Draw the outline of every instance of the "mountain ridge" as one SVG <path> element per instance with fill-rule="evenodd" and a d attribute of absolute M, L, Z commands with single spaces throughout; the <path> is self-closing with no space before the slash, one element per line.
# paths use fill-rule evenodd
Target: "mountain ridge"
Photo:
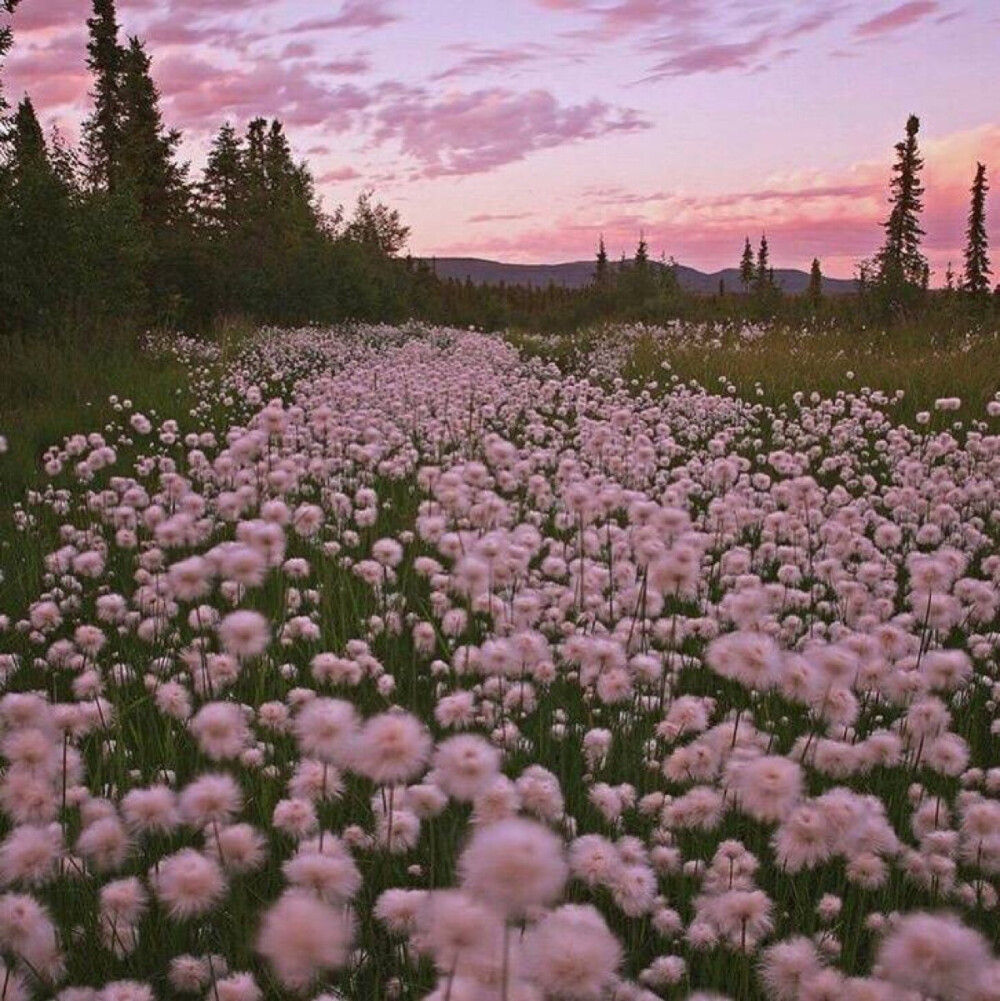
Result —
<path fill-rule="evenodd" d="M 593 261 L 574 261 L 551 264 L 518 264 L 473 257 L 426 257 L 418 259 L 431 266 L 440 278 L 464 281 L 469 278 L 474 284 L 496 285 L 500 284 L 536 287 L 546 287 L 551 284 L 568 288 L 582 288 L 590 282 L 595 266 Z M 715 272 L 704 272 L 678 263 L 676 267 L 678 280 L 682 289 L 699 294 L 717 294 L 721 279 L 727 292 L 741 294 L 743 290 L 738 269 L 730 268 Z M 798 269 L 776 268 L 774 274 L 776 284 L 788 294 L 801 294 L 809 287 L 809 273 Z M 823 293 L 829 295 L 851 294 L 857 291 L 856 280 L 823 277 Z M 660 262 L 650 262 L 655 267 L 664 267 Z M 610 267 L 618 267 L 618 262 L 611 262 Z"/>

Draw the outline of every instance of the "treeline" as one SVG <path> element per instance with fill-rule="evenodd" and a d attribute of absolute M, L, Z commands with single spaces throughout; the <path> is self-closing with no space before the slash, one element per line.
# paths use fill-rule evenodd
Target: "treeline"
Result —
<path fill-rule="evenodd" d="M 351 213 L 322 211 L 308 165 L 295 159 L 281 121 L 255 117 L 243 130 L 222 123 L 198 176 L 179 157 L 181 133 L 165 124 L 146 46 L 140 38 L 122 38 L 114 0 L 92 0 L 88 51 L 92 104 L 78 148 L 42 130 L 29 95 L 8 108 L 0 91 L 0 334 L 103 333 L 158 325 L 194 331 L 209 328 L 221 318 L 287 324 L 350 318 L 391 321 L 415 317 L 446 324 L 567 331 L 606 320 L 661 322 L 676 318 L 706 321 L 777 320 L 793 324 L 828 321 L 851 327 L 922 320 L 950 324 L 1000 319 L 1000 289 L 992 295 L 986 225 L 987 167 L 977 164 L 967 223 L 967 244 L 961 277 L 949 270 L 946 290 L 929 290 L 930 269 L 922 252 L 923 166 L 917 143 L 919 120 L 911 115 L 892 170 L 883 244 L 877 255 L 859 264 L 857 295 L 825 296 L 820 260 L 813 261 L 808 288 L 802 295 L 787 295 L 776 282 L 766 233 L 755 251 L 747 237 L 739 263 L 739 281 L 705 296 L 681 289 L 673 259 L 652 260 L 644 234 L 631 258 L 610 261 L 601 238 L 590 284 L 583 289 L 486 286 L 438 278 L 428 264 L 401 257 L 409 232 L 397 213 L 364 191 Z M 0 65 L 12 39 L 10 29 L 0 29 Z M 0 0 L 0 11 L 12 14 L 22 0 Z"/>
<path fill-rule="evenodd" d="M 57 134 L 45 137 L 29 95 L 0 111 L 0 333 L 130 330 L 152 324 L 203 328 L 219 317 L 237 315 L 258 321 L 293 323 L 345 317 L 395 318 L 407 315 L 414 270 L 395 258 L 409 232 L 394 212 L 364 192 L 349 219 L 340 209 L 328 215 L 321 210 L 308 166 L 295 160 L 281 121 L 257 118 L 241 133 L 226 123 L 213 141 L 204 172 L 196 178 L 178 156 L 181 134 L 164 123 L 149 54 L 140 38 L 121 39 L 114 0 L 94 0 L 89 28 L 88 65 L 93 77 L 93 108 L 84 125 L 81 148 L 73 148 Z M 0 35 L 0 60 L 12 41 L 9 28 Z M 0 0 L 0 9 L 11 15 L 21 0 Z"/>
<path fill-rule="evenodd" d="M 512 324 L 551 330 L 570 330 L 602 320 L 619 319 L 654 323 L 676 318 L 700 321 L 776 320 L 791 325 L 828 323 L 855 329 L 918 323 L 950 328 L 1000 322 L 1000 284 L 993 289 L 986 223 L 987 169 L 977 162 L 970 193 L 962 271 L 957 275 L 949 262 L 943 289 L 930 289 L 931 270 L 922 249 L 924 233 L 921 224 L 924 190 L 921 180 L 923 161 L 918 148 L 919 119 L 911 114 L 906 124 L 904 137 L 896 146 L 888 193 L 890 211 L 882 225 L 883 243 L 875 255 L 857 264 L 857 293 L 826 296 L 820 259 L 812 260 L 807 288 L 799 295 L 786 294 L 776 279 L 767 235 L 762 233 L 756 253 L 747 236 L 738 265 L 738 283 L 728 289 L 723 281 L 712 295 L 696 294 L 680 289 L 673 260 L 651 263 L 646 239 L 641 235 L 633 258 L 610 263 L 602 237 L 598 245 L 592 281 L 586 288 L 574 290 L 555 288 L 527 290 L 499 285 L 488 290 L 465 287 L 449 292 L 449 307 L 465 322 L 475 322 L 476 310 L 498 325 Z"/>

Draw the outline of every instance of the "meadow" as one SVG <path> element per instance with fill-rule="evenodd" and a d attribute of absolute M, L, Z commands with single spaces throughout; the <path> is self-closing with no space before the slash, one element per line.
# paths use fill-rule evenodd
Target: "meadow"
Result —
<path fill-rule="evenodd" d="M 709 323 L 596 328 L 573 338 L 402 325 L 252 331 L 233 327 L 206 341 L 165 334 L 91 350 L 7 340 L 0 408 L 0 678 L 0 1001 L 147 1001 L 154 998 L 452 1001 L 921 1001 L 1000 1001 L 1000 391 L 994 334 L 915 338 Z"/>

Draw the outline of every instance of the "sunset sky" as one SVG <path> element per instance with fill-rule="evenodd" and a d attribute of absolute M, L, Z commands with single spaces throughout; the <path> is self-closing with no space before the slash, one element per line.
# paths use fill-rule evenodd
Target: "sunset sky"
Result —
<path fill-rule="evenodd" d="M 284 119 L 298 153 L 311 161 L 326 206 L 352 202 L 365 183 L 401 212 L 413 231 L 409 250 L 418 255 L 472 255 L 530 263 L 589 258 L 602 231 L 611 254 L 631 253 L 643 228 L 653 252 L 708 271 L 737 264 L 745 233 L 755 240 L 766 229 L 775 266 L 806 266 L 818 255 L 828 275 L 851 276 L 855 262 L 878 246 L 893 148 L 911 111 L 921 115 L 925 168 L 927 250 L 939 284 L 949 259 L 959 271 L 968 194 L 977 159 L 988 163 L 996 193 L 988 206 L 996 272 L 1000 270 L 1000 4 L 994 0 L 372 0 L 118 0 L 125 31 L 147 39 L 168 122 L 185 129 L 185 156 L 200 166 L 209 137 L 225 119 L 241 123 L 257 114 Z M 30 93 L 44 118 L 75 136 L 87 105 L 86 26 L 91 0 L 24 0 L 13 21 L 16 41 L 5 75 L 8 98 Z"/>

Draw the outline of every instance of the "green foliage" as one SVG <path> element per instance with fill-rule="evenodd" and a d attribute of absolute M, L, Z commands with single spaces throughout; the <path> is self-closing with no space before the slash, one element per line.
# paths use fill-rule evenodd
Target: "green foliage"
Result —
<path fill-rule="evenodd" d="M 917 140 L 920 124 L 917 115 L 910 115 L 907 122 L 905 139 L 895 145 L 896 161 L 892 170 L 889 201 L 892 207 L 888 218 L 883 225 L 885 241 L 877 256 L 878 279 L 888 306 L 906 307 L 914 301 L 914 292 L 926 289 L 929 275 L 928 264 L 920 249 L 924 232 L 920 225 L 924 190 L 919 177 L 924 164 L 918 150 Z"/>
<path fill-rule="evenodd" d="M 743 286 L 744 292 L 749 292 L 756 270 L 754 255 L 749 238 L 747 235 L 740 263 L 740 276 Z"/>
<path fill-rule="evenodd" d="M 297 323 L 320 319 L 403 317 L 407 301 L 429 302 L 430 274 L 415 275 L 397 256 L 409 234 L 398 213 L 376 200 L 373 190 L 364 190 L 347 225 L 339 208 L 330 216 L 322 213 L 308 166 L 295 160 L 281 121 L 252 120 L 244 137 L 225 124 L 214 143 L 201 181 L 192 185 L 176 153 L 182 136 L 164 124 L 148 53 L 138 37 L 121 46 L 114 0 L 94 0 L 87 62 L 94 75 L 93 110 L 85 124 L 82 152 L 70 151 L 56 138 L 47 144 L 29 100 L 18 109 L 0 164 L 0 333 L 58 335 L 69 331 L 112 332 L 151 324 L 208 330 L 218 317 L 241 314 L 260 322 Z M 15 0 L 0 0 L 9 12 Z"/>
<path fill-rule="evenodd" d="M 967 244 L 965 252 L 965 279 L 963 287 L 973 295 L 981 296 L 989 292 L 989 278 L 992 273 L 988 253 L 988 242 L 985 217 L 985 200 L 988 189 L 985 164 L 978 163 L 971 194 L 971 202 L 967 232 Z"/>
<path fill-rule="evenodd" d="M 806 295 L 811 304 L 815 307 L 819 305 L 823 297 L 823 292 L 822 283 L 823 279 L 820 262 L 818 258 L 814 258 L 812 262 L 810 273 L 810 280 Z"/>

